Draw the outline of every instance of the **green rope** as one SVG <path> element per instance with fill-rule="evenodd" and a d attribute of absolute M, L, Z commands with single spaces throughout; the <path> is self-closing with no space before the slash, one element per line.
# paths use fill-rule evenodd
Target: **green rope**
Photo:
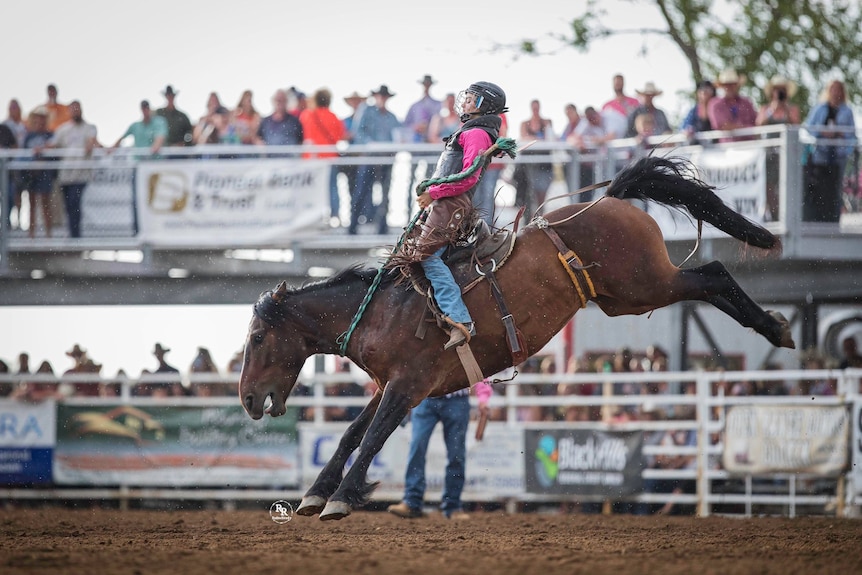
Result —
<path fill-rule="evenodd" d="M 416 186 L 416 195 L 418 196 L 425 192 L 432 185 L 461 181 L 469 177 L 482 167 L 494 155 L 504 153 L 514 160 L 517 153 L 515 140 L 510 138 L 498 138 L 494 145 L 477 157 L 469 168 L 459 173 L 439 178 L 432 178 L 424 180 Z M 339 356 L 345 356 L 350 338 L 361 320 L 364 313 L 379 285 L 385 272 L 386 263 L 396 254 L 417 223 L 424 210 L 419 210 L 413 217 L 404 231 L 384 264 L 379 268 L 375 277 L 347 330 L 338 337 L 335 342 L 339 344 Z"/>

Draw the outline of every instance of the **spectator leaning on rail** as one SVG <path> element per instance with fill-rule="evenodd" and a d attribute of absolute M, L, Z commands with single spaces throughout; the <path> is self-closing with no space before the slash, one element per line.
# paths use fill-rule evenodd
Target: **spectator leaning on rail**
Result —
<path fill-rule="evenodd" d="M 116 142 L 111 149 L 116 149 L 126 137 L 133 136 L 133 147 L 138 148 L 149 148 L 151 154 L 157 154 L 165 142 L 168 131 L 167 121 L 162 117 L 152 114 L 149 102 L 146 100 L 142 100 L 140 106 L 142 114 L 142 119 L 130 125 L 120 138 Z"/>
<path fill-rule="evenodd" d="M 729 131 L 754 126 L 756 121 L 757 113 L 753 104 L 749 99 L 740 95 L 739 90 L 746 80 L 745 75 L 739 75 L 735 69 L 725 69 L 720 73 L 716 82 L 717 86 L 722 89 L 723 95 L 712 98 L 708 105 L 708 114 L 710 123 L 713 130 Z M 722 138 L 722 141 L 732 141 L 746 138 Z"/>
<path fill-rule="evenodd" d="M 432 185 L 416 199 L 420 209 L 428 209 L 415 250 L 426 276 L 432 285 L 435 299 L 443 314 L 452 325 L 449 341 L 445 344 L 444 349 L 462 344 L 477 332 L 470 314 L 461 297 L 461 291 L 448 267 L 441 257 L 446 248 L 459 235 L 461 227 L 473 211 L 472 195 L 485 171 L 485 165 L 467 178 L 455 182 Z M 492 146 L 498 138 L 501 125 L 500 114 L 507 111 L 505 94 L 500 87 L 489 82 L 476 82 L 458 95 L 456 109 L 460 113 L 463 124 L 460 129 L 446 139 L 445 149 L 438 161 L 432 178 L 440 178 L 459 173 L 471 167 L 475 159 Z"/>

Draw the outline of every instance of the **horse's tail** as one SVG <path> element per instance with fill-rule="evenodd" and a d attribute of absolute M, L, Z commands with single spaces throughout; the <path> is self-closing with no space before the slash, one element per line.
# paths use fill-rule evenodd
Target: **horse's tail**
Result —
<path fill-rule="evenodd" d="M 733 237 L 753 246 L 768 249 L 775 247 L 778 242 L 777 237 L 763 227 L 747 219 L 730 208 L 714 193 L 714 187 L 703 182 L 694 174 L 694 165 L 682 158 L 663 158 L 649 155 L 625 167 L 613 180 L 607 190 L 606 195 L 620 199 L 632 199 L 649 200 L 677 208 L 684 208 L 695 218 L 709 223 Z"/>

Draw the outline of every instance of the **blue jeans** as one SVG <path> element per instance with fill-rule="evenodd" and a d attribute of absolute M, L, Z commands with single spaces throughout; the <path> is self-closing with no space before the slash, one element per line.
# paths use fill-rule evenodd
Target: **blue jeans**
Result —
<path fill-rule="evenodd" d="M 421 262 L 425 275 L 432 285 L 435 300 L 445 316 L 458 323 L 467 323 L 472 321 L 470 314 L 461 296 L 461 290 L 454 278 L 448 266 L 442 261 L 441 256 L 446 247 L 439 249 L 428 258 Z"/>
<path fill-rule="evenodd" d="M 461 496 L 465 481 L 466 437 L 470 414 L 469 395 L 463 395 L 449 398 L 427 398 L 411 411 L 412 433 L 406 469 L 404 500 L 411 509 L 421 509 L 426 487 L 425 473 L 427 449 L 432 432 L 438 421 L 442 423 L 447 456 L 444 486 L 440 507 L 444 514 L 448 515 L 461 509 Z"/>
<path fill-rule="evenodd" d="M 387 227 L 386 218 L 389 206 L 389 189 L 391 181 L 392 165 L 376 164 L 374 165 L 362 165 L 358 167 L 356 189 L 352 190 L 351 207 L 351 218 L 348 230 L 350 234 L 356 234 L 360 216 L 364 216 L 367 221 L 375 220 L 378 228 L 378 233 L 387 233 Z M 381 205 L 374 207 L 373 202 L 373 186 L 375 181 L 380 181 L 382 190 Z"/>
<path fill-rule="evenodd" d="M 332 165 L 330 169 L 330 188 L 329 192 L 330 198 L 330 217 L 339 217 L 340 207 L 340 201 L 338 187 L 338 176 L 340 166 Z"/>
<path fill-rule="evenodd" d="M 67 215 L 70 237 L 75 238 L 81 237 L 81 218 L 82 220 L 81 209 L 82 197 L 87 183 L 68 183 L 61 185 Z"/>

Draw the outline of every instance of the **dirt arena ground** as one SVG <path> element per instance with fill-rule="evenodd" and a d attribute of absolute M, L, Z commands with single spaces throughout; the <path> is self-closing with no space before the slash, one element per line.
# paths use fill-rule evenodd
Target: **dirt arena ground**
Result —
<path fill-rule="evenodd" d="M 436 514 L 419 520 L 403 520 L 382 512 L 358 512 L 339 522 L 321 522 L 315 518 L 297 517 L 282 525 L 272 522 L 268 511 L 161 511 L 73 510 L 56 508 L 0 510 L 0 573 L 8 575 L 28 573 L 145 574 L 300 573 L 304 575 L 347 573 L 385 575 L 399 573 L 422 574 L 591 574 L 650 573 L 673 574 L 846 574 L 862 572 L 862 520 L 823 518 L 757 518 L 753 519 L 660 517 L 479 513 L 464 521 L 449 521 Z"/>

